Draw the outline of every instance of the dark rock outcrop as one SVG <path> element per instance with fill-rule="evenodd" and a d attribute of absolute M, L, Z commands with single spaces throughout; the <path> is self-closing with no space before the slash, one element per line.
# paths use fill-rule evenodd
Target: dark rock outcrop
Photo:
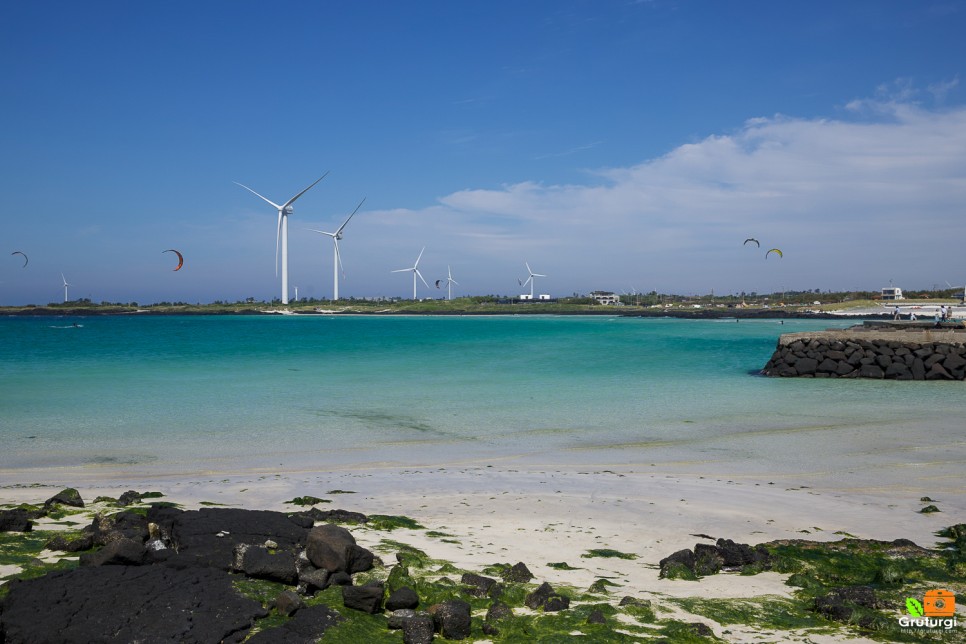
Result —
<path fill-rule="evenodd" d="M 267 612 L 258 602 L 241 596 L 235 589 L 227 572 L 207 568 L 176 570 L 163 566 L 97 566 L 80 568 L 67 572 L 55 572 L 36 579 L 12 582 L 0 616 L 0 630 L 9 642 L 36 642 L 89 643 L 115 641 L 142 641 L 149 634 L 152 641 L 205 642 L 241 642 L 247 634 L 254 620 L 266 616 Z"/>
<path fill-rule="evenodd" d="M 26 510 L 18 509 L 0 510 L 0 532 L 31 532 L 33 524 Z"/>

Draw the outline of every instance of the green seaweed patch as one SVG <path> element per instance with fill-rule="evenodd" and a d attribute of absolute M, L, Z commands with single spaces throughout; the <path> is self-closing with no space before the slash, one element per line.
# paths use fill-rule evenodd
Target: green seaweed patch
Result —
<path fill-rule="evenodd" d="M 636 554 L 622 552 L 612 549 L 592 549 L 581 555 L 582 558 L 593 558 L 597 557 L 604 558 L 617 558 L 627 560 L 631 560 L 639 558 Z"/>
<path fill-rule="evenodd" d="M 700 627 L 692 623 L 688 623 L 677 620 L 669 620 L 657 631 L 666 638 L 664 641 L 674 642 L 676 644 L 697 644 L 709 642 L 720 641 L 712 635 L 703 635 L 699 632 Z"/>
<path fill-rule="evenodd" d="M 621 585 L 616 584 L 605 578 L 597 578 L 591 585 L 588 590 L 592 593 L 603 594 L 609 593 L 608 587 L 618 587 Z"/>
<path fill-rule="evenodd" d="M 401 565 L 420 569 L 424 569 L 442 563 L 432 559 L 423 551 L 408 544 L 388 539 L 383 539 L 372 549 L 384 554 L 394 554 Z"/>
<path fill-rule="evenodd" d="M 225 506 L 228 504 L 214 502 L 206 501 L 202 501 L 198 504 L 204 506 Z"/>
<path fill-rule="evenodd" d="M 157 491 L 151 491 L 145 492 L 140 494 L 141 500 L 146 499 L 161 498 L 165 496 L 165 494 L 161 492 Z"/>
<path fill-rule="evenodd" d="M 630 624 L 609 619 L 618 611 L 604 604 L 582 604 L 560 612 L 515 615 L 500 621 L 497 626 L 499 633 L 491 639 L 496 642 L 539 642 L 543 644 L 571 644 L 576 641 L 584 641 L 602 644 L 613 644 L 642 640 L 651 630 L 636 624 Z M 605 616 L 605 624 L 588 623 L 589 615 L 596 610 L 600 610 Z M 474 623 L 474 635 L 476 631 Z"/>
<path fill-rule="evenodd" d="M 783 541 L 764 544 L 774 558 L 773 569 L 778 572 L 792 574 L 787 583 L 814 593 L 835 587 L 858 585 L 870 585 L 876 588 L 897 588 L 908 583 L 963 581 L 951 575 L 945 557 L 939 552 L 927 550 L 908 543 L 845 539 L 834 542 Z"/>
<path fill-rule="evenodd" d="M 581 568 L 571 566 L 565 562 L 556 562 L 554 563 L 548 563 L 547 566 L 552 569 L 559 570 L 580 570 Z"/>
<path fill-rule="evenodd" d="M 620 607 L 619 610 L 634 618 L 640 622 L 654 624 L 657 620 L 654 610 L 649 601 L 645 602 L 633 602 Z"/>
<path fill-rule="evenodd" d="M 682 563 L 673 562 L 661 568 L 660 577 L 666 579 L 678 579 L 682 580 L 695 581 L 699 579 L 698 575 L 690 568 Z"/>
<path fill-rule="evenodd" d="M 496 563 L 485 566 L 481 571 L 481 574 L 488 576 L 494 576 L 502 578 L 503 573 L 512 568 L 512 564 L 500 563 Z"/>
<path fill-rule="evenodd" d="M 93 504 L 104 503 L 116 505 L 118 500 L 116 498 L 107 496 L 98 496 L 93 500 Z"/>
<path fill-rule="evenodd" d="M 375 530 L 391 531 L 398 528 L 402 528 L 414 530 L 423 530 L 426 528 L 413 519 L 408 517 L 395 515 L 369 515 L 368 527 Z"/>
<path fill-rule="evenodd" d="M 816 629 L 828 630 L 829 622 L 819 615 L 808 610 L 804 602 L 776 596 L 764 596 L 751 599 L 738 599 L 668 598 L 669 602 L 674 603 L 690 613 L 708 618 L 722 625 L 738 624 L 773 630 Z"/>
<path fill-rule="evenodd" d="M 299 506 L 312 506 L 324 503 L 331 503 L 331 501 L 322 499 L 314 496 L 307 495 L 305 496 L 296 497 L 289 501 L 284 502 L 287 504 L 293 504 Z"/>
<path fill-rule="evenodd" d="M 928 505 L 919 510 L 919 513 L 924 514 L 941 512 L 937 506 L 933 505 Z"/>
<path fill-rule="evenodd" d="M 354 494 L 357 492 L 347 490 L 335 489 L 336 490 L 331 490 L 327 492 L 328 495 L 347 494 Z"/>
<path fill-rule="evenodd" d="M 439 538 L 451 538 L 456 536 L 454 535 L 438 531 L 433 530 L 429 530 L 424 534 L 428 537 Z"/>

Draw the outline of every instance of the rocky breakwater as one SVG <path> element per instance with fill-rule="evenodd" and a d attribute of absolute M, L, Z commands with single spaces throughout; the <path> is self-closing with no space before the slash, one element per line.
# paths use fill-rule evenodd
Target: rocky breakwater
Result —
<path fill-rule="evenodd" d="M 887 330 L 872 328 L 855 327 L 850 329 L 784 334 L 780 337 L 775 352 L 760 373 L 767 376 L 792 377 L 868 378 L 906 380 L 966 380 L 966 331 L 921 329 Z"/>

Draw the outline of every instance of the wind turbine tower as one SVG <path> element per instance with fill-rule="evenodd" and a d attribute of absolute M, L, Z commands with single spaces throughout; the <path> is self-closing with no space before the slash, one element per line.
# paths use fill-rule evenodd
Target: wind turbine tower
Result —
<path fill-rule="evenodd" d="M 333 301 L 339 300 L 339 273 L 341 269 L 343 279 L 345 278 L 338 242 L 343 236 L 343 231 L 351 218 L 363 205 L 365 198 L 363 199 L 353 212 L 349 215 L 339 228 L 334 233 L 313 229 L 308 229 L 321 234 L 330 236 L 334 244 L 333 271 L 334 288 L 333 289 Z"/>
<path fill-rule="evenodd" d="M 526 261 L 525 263 L 528 273 L 528 279 L 521 284 L 525 287 L 529 282 L 530 286 L 530 299 L 533 300 L 534 286 L 534 277 L 546 277 L 546 275 L 534 273 L 529 266 L 529 265 Z"/>
<path fill-rule="evenodd" d="M 69 284 L 66 280 L 63 273 L 62 274 L 62 278 L 64 290 L 64 303 L 68 303 L 68 288 Z"/>
<path fill-rule="evenodd" d="M 235 182 L 238 185 L 251 192 L 278 210 L 278 217 L 276 247 L 276 276 L 278 272 L 278 263 L 279 245 L 281 244 L 282 281 L 281 288 L 281 298 L 282 304 L 288 304 L 288 215 L 292 214 L 294 202 L 306 192 L 313 187 L 329 173 L 327 172 L 316 181 L 281 205 L 275 203 L 245 185 Z"/>
<path fill-rule="evenodd" d="M 452 277 L 450 266 L 447 266 L 448 270 L 447 285 L 448 294 L 447 299 L 450 300 L 452 299 L 451 287 L 453 283 L 459 285 Z"/>
<path fill-rule="evenodd" d="M 424 284 L 428 288 L 430 287 L 418 270 L 418 264 L 425 249 L 425 247 L 423 247 L 413 267 L 394 270 L 390 272 L 404 272 L 411 271 L 413 274 L 413 300 L 417 300 L 416 291 L 416 281 L 417 275 Z"/>

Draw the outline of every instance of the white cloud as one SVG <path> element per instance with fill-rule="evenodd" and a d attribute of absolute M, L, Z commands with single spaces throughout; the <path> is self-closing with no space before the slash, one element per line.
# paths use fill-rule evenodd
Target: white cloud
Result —
<path fill-rule="evenodd" d="M 618 287 L 614 282 L 645 282 L 664 291 L 715 291 L 792 288 L 877 289 L 890 278 L 911 287 L 926 287 L 959 270 L 951 262 L 958 257 L 966 195 L 966 109 L 931 111 L 906 101 L 917 93 L 903 81 L 882 89 L 876 99 L 861 101 L 862 112 L 877 118 L 853 121 L 778 116 L 749 119 L 736 133 L 710 136 L 634 166 L 599 170 L 586 185 L 549 185 L 527 180 L 494 190 L 468 189 L 439 198 L 440 205 L 421 213 L 411 213 L 414 220 L 432 221 L 438 244 L 465 258 L 489 258 L 489 262 L 538 263 L 566 292 Z M 740 245 L 747 236 L 759 237 L 764 247 L 783 247 L 786 259 L 768 264 Z"/>

